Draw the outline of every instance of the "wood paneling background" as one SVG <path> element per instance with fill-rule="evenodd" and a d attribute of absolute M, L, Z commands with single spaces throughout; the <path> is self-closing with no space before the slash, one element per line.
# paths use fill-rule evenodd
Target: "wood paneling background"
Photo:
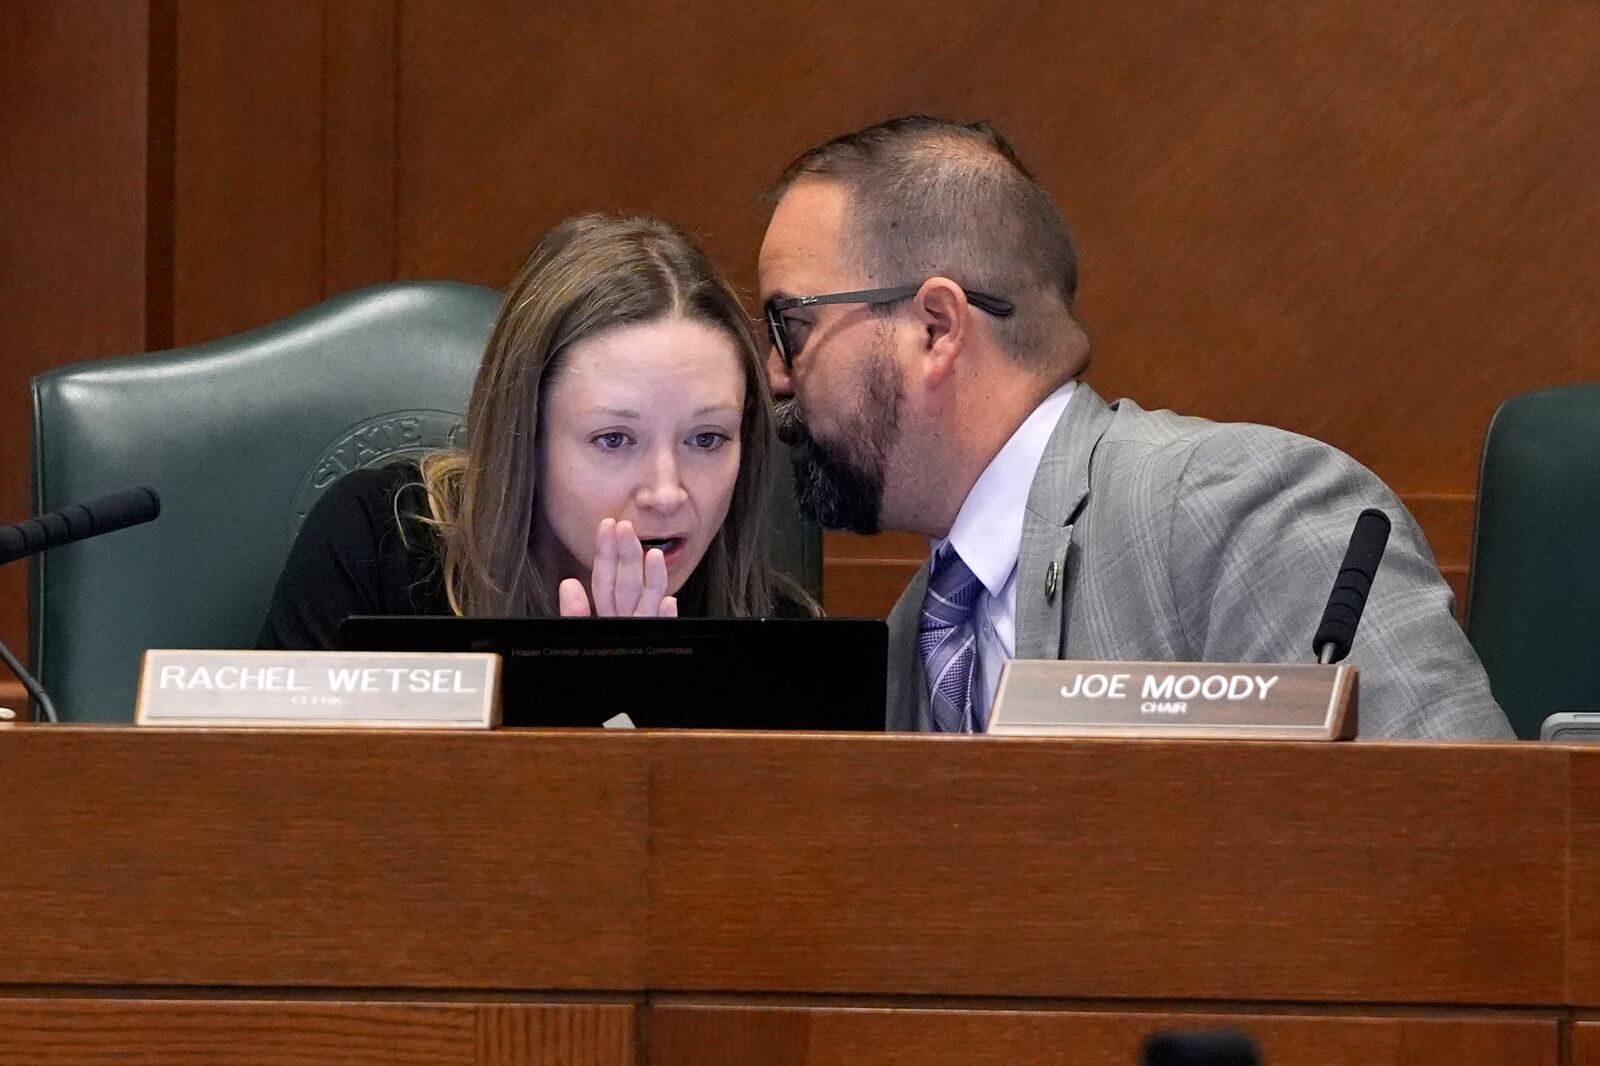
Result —
<path fill-rule="evenodd" d="M 747 290 L 764 217 L 758 194 L 791 155 L 823 137 L 908 108 L 993 118 L 1014 137 L 1073 225 L 1083 258 L 1082 313 L 1098 342 L 1090 380 L 1102 392 L 1218 418 L 1267 421 L 1328 440 L 1375 468 L 1418 512 L 1449 577 L 1464 588 L 1478 447 L 1494 406 L 1517 391 L 1600 375 L 1600 200 L 1592 192 L 1600 145 L 1600 8 L 1588 0 L 1508 6 L 1492 0 L 1214 4 L 900 5 L 851 0 L 772 7 L 707 0 L 684 8 L 633 0 L 604 5 L 530 5 L 509 0 L 325 0 L 264 6 L 251 0 L 0 3 L 0 148 L 9 178 L 0 205 L 0 375 L 7 429 L 0 437 L 0 503 L 9 517 L 25 510 L 25 378 L 70 359 L 199 340 L 259 324 L 358 283 L 397 277 L 446 277 L 503 285 L 536 235 L 567 212 L 597 209 L 661 213 L 692 228 Z M 828 602 L 835 612 L 882 612 L 921 546 L 905 538 L 828 540 Z M 21 641 L 24 611 L 20 571 L 0 580 L 0 634 Z"/>
<path fill-rule="evenodd" d="M 151 4 L 71 0 L 43 4 L 6 0 L 0 3 L 0 202 L 0 523 L 28 516 L 29 422 L 28 379 L 38 372 L 68 361 L 147 348 L 148 240 L 150 229 L 148 175 Z M 22 563 L 0 568 L 0 637 L 21 653 L 26 649 L 26 569 Z"/>

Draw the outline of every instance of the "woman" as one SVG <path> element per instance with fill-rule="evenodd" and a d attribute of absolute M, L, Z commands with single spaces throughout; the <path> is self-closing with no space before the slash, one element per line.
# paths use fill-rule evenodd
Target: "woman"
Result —
<path fill-rule="evenodd" d="M 769 397 L 750 323 L 732 290 L 686 234 L 661 221 L 587 215 L 561 222 L 539 243 L 502 305 L 469 401 L 466 450 L 349 474 L 329 489 L 309 514 L 279 581 L 259 643 L 266 648 L 332 648 L 342 619 L 354 614 L 453 614 L 461 616 L 640 615 L 755 616 L 814 611 L 803 595 L 779 585 L 767 566 L 762 500 L 773 437 Z"/>

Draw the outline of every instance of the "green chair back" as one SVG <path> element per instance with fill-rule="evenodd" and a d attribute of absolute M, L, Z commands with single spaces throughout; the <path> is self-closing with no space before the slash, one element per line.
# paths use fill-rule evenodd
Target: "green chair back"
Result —
<path fill-rule="evenodd" d="M 1487 670 L 1495 696 L 1520 738 L 1537 738 L 1543 718 L 1560 711 L 1600 711 L 1600 472 L 1600 383 L 1539 390 L 1506 400 L 1491 421 L 1482 458 L 1468 609 L 1468 635 Z"/>
<path fill-rule="evenodd" d="M 150 647 L 245 648 L 254 644 L 279 572 L 303 517 L 324 489 L 345 472 L 462 442 L 462 416 L 501 296 L 492 289 L 447 282 L 383 284 L 343 295 L 262 328 L 209 343 L 166 352 L 86 362 L 44 373 L 33 380 L 33 506 L 38 514 L 122 488 L 149 484 L 162 498 L 162 515 L 153 523 L 56 550 L 34 560 L 30 585 L 32 663 L 64 721 L 127 721 L 132 717 L 140 657 Z M 773 494 L 778 565 L 815 593 L 821 589 L 820 533 L 797 516 L 784 470 L 784 490 Z"/>

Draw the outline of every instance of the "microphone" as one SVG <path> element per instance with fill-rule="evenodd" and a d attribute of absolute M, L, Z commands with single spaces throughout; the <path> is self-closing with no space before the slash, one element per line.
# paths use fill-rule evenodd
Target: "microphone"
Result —
<path fill-rule="evenodd" d="M 1348 655 L 1376 573 L 1384 552 L 1391 529 L 1390 520 L 1382 510 L 1368 508 L 1359 515 L 1321 621 L 1313 638 L 1313 648 L 1320 664 L 1340 662 Z"/>
<path fill-rule="evenodd" d="M 147 486 L 115 493 L 34 518 L 0 528 L 0 565 L 70 543 L 148 522 L 157 517 L 160 511 L 160 501 L 156 492 Z"/>
<path fill-rule="evenodd" d="M 1142 1066 L 1260 1066 L 1259 1054 L 1253 1039 L 1237 1029 L 1222 1029 L 1213 1031 L 1181 1031 L 1159 1032 L 1151 1036 L 1143 1046 Z"/>
<path fill-rule="evenodd" d="M 160 511 L 160 498 L 152 488 L 140 487 L 104 496 L 51 513 L 0 528 L 0 565 L 78 541 L 148 522 L 156 518 Z M 0 658 L 12 671 L 38 706 L 43 720 L 54 723 L 59 720 L 53 704 L 40 684 L 1 640 Z"/>

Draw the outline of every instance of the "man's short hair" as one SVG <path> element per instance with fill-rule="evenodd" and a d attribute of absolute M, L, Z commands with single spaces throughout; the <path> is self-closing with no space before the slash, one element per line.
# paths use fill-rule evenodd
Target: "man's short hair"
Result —
<path fill-rule="evenodd" d="M 1077 289 L 1077 258 L 1066 224 L 1049 195 L 1023 165 L 1010 141 L 986 122 L 961 123 L 931 115 L 914 114 L 894 118 L 833 139 L 801 154 L 785 169 L 773 194 L 774 202 L 796 181 L 812 176 L 841 182 L 851 191 L 850 236 L 859 264 L 878 286 L 909 284 L 936 275 L 950 278 L 968 289 L 1011 300 L 1017 313 L 993 321 L 997 336 L 1018 361 L 1044 369 L 1054 364 L 1061 340 L 1062 309 L 1070 314 Z"/>

